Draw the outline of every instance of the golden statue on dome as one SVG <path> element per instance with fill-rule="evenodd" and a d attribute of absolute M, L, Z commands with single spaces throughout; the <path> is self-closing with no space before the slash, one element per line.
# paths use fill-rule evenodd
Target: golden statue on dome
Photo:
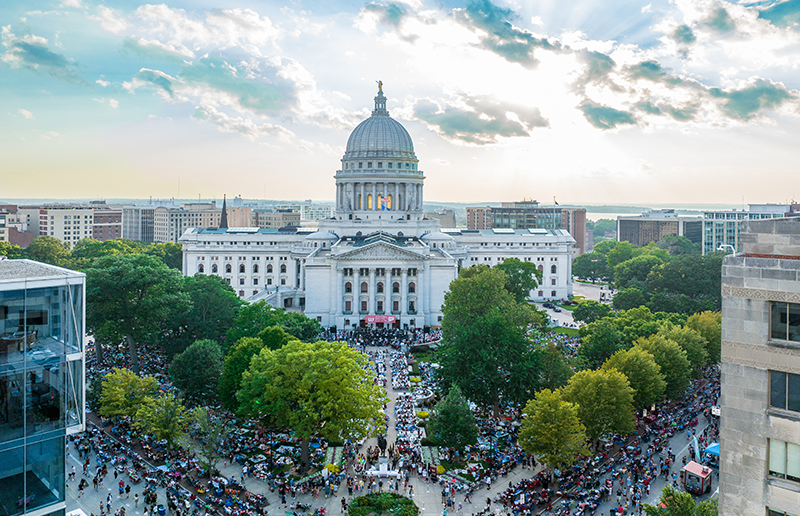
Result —
<path fill-rule="evenodd" d="M 383 84 L 381 80 L 377 80 L 379 81 L 376 81 L 378 85 L 378 92 L 379 94 L 383 94 L 382 87 Z"/>

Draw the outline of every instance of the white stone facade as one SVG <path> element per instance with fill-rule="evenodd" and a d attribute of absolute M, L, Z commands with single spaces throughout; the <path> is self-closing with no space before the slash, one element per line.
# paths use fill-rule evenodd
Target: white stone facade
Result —
<path fill-rule="evenodd" d="M 219 275 L 227 280 L 242 298 L 252 301 L 264 299 L 274 306 L 300 310 L 326 327 L 348 328 L 364 324 L 368 316 L 388 316 L 396 327 L 440 326 L 442 306 L 447 289 L 462 268 L 481 263 L 492 266 L 510 257 L 537 264 L 543 273 L 542 285 L 531 293 L 531 300 L 564 299 L 572 295 L 571 255 L 574 239 L 565 230 L 440 230 L 438 221 L 424 218 L 422 208 L 424 175 L 419 169 L 411 138 L 402 126 L 388 116 L 383 95 L 379 91 L 372 116 L 352 131 L 341 167 L 336 174 L 336 208 L 333 217 L 319 221 L 319 228 L 268 228 L 189 229 L 180 239 L 184 249 L 183 271 L 187 276 L 199 273 Z"/>

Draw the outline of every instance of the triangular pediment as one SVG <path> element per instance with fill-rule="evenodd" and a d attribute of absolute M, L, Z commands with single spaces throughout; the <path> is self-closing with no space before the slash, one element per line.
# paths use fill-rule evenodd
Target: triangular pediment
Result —
<path fill-rule="evenodd" d="M 335 256 L 334 259 L 351 261 L 360 260 L 401 260 L 405 261 L 412 260 L 420 261 L 424 260 L 424 256 L 402 248 L 402 247 L 381 241 L 358 247 Z"/>

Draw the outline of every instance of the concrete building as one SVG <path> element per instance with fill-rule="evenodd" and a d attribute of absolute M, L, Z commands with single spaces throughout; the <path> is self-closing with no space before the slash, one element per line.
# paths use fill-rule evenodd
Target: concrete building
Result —
<path fill-rule="evenodd" d="M 222 208 L 217 208 L 216 201 L 208 202 L 185 203 L 177 207 L 157 206 L 154 211 L 153 233 L 154 242 L 164 243 L 169 242 L 177 242 L 181 235 L 189 228 L 210 228 L 219 227 L 221 218 Z M 251 227 L 251 208 L 246 206 L 227 207 L 228 227 Z"/>
<path fill-rule="evenodd" d="M 423 217 L 424 173 L 420 170 L 410 135 L 402 125 L 388 116 L 385 97 L 379 89 L 372 115 L 352 131 L 335 178 L 336 202 L 334 218 L 320 220 L 318 230 L 303 227 L 267 228 L 189 229 L 182 237 L 184 275 L 213 274 L 223 277 L 249 302 L 263 300 L 274 306 L 300 310 L 326 327 L 349 328 L 366 325 L 405 327 L 439 326 L 442 318 L 442 304 L 449 285 L 463 267 L 481 263 L 493 265 L 510 257 L 538 264 L 546 277 L 543 286 L 529 294 L 534 299 L 567 298 L 572 295 L 571 250 L 575 241 L 567 231 L 539 229 L 441 230 L 439 221 Z"/>
<path fill-rule="evenodd" d="M 561 208 L 562 222 L 562 228 L 567 230 L 576 242 L 574 249 L 574 258 L 585 253 L 591 249 L 591 240 L 589 239 L 586 227 L 586 208 Z"/>
<path fill-rule="evenodd" d="M 703 216 L 681 216 L 671 209 L 663 210 L 653 210 L 637 216 L 617 216 L 617 241 L 627 241 L 636 246 L 644 246 L 652 242 L 658 242 L 666 236 L 685 236 L 693 243 L 702 245 L 702 238 Z"/>
<path fill-rule="evenodd" d="M 66 436 L 85 430 L 84 403 L 84 370 L 85 274 L 27 260 L 10 260 L 0 257 L 0 400 L 0 506 L 3 514 L 14 516 L 23 514 L 30 516 L 64 515 L 66 507 L 65 454 Z"/>
<path fill-rule="evenodd" d="M 274 210 L 289 210 L 292 212 L 298 212 L 300 215 L 299 222 L 310 222 L 333 217 L 335 209 L 333 205 L 315 205 L 309 200 L 302 203 L 290 204 L 281 204 L 275 206 Z M 286 225 L 301 225 L 297 224 L 287 223 Z M 259 226 L 257 227 L 275 227 L 273 226 Z"/>
<path fill-rule="evenodd" d="M 281 228 L 289 226 L 300 226 L 302 217 L 300 211 L 295 211 L 288 208 L 276 209 L 270 211 L 254 211 L 252 215 L 252 224 L 247 225 L 260 228 Z"/>
<path fill-rule="evenodd" d="M 92 238 L 99 241 L 104 241 L 122 238 L 123 226 L 122 220 L 123 211 L 120 207 L 113 209 L 109 209 L 95 210 L 92 227 Z"/>
<path fill-rule="evenodd" d="M 491 207 L 466 207 L 467 219 L 467 228 L 480 230 L 485 229 L 491 229 Z"/>
<path fill-rule="evenodd" d="M 800 213 L 800 204 L 750 204 L 748 210 L 732 210 L 708 211 L 703 213 L 703 235 L 702 250 L 703 254 L 715 251 L 721 246 L 731 246 L 738 251 L 740 250 L 739 239 L 739 231 L 742 220 L 758 220 L 785 217 Z"/>
<path fill-rule="evenodd" d="M 440 227 L 445 228 L 456 228 L 457 225 L 456 222 L 455 210 L 449 209 L 444 209 L 440 211 L 442 212 L 425 213 L 424 217 L 431 220 L 438 220 L 440 223 Z"/>
<path fill-rule="evenodd" d="M 123 215 L 122 219 L 123 223 L 122 238 L 147 243 L 154 243 L 154 228 L 155 206 L 125 206 L 123 209 Z"/>
<path fill-rule="evenodd" d="M 800 506 L 800 218 L 777 218 L 766 220 L 743 220 L 739 236 L 742 253 L 724 258 L 722 273 L 722 325 L 720 467 L 720 516 L 799 514 Z"/>

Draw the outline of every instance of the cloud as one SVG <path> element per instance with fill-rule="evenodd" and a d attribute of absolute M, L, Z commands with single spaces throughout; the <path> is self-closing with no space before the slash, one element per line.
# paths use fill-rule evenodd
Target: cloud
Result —
<path fill-rule="evenodd" d="M 479 29 L 481 33 L 481 42 L 479 46 L 500 56 L 510 62 L 519 64 L 528 69 L 535 68 L 538 62 L 535 58 L 533 52 L 535 48 L 553 50 L 561 48 L 559 43 L 553 44 L 546 39 L 538 37 L 527 31 L 513 26 L 508 20 L 516 17 L 514 11 L 496 6 L 489 0 L 470 0 L 464 9 L 455 9 L 454 14 L 457 20 L 465 25 Z"/>
<path fill-rule="evenodd" d="M 735 24 L 728 12 L 724 7 L 720 7 L 715 10 L 710 18 L 706 23 L 710 27 L 720 32 L 729 32 L 735 29 Z"/>
<path fill-rule="evenodd" d="M 645 79 L 650 81 L 672 85 L 676 85 L 682 82 L 680 78 L 668 73 L 657 61 L 652 60 L 648 60 L 632 65 L 626 66 L 625 69 L 630 79 Z"/>
<path fill-rule="evenodd" d="M 108 103 L 111 108 L 117 109 L 119 106 L 119 101 L 118 101 L 114 99 L 109 99 Z"/>
<path fill-rule="evenodd" d="M 767 20 L 774 25 L 779 27 L 796 26 L 800 23 L 800 0 L 787 0 L 783 1 L 779 1 L 759 12 L 759 18 Z"/>
<path fill-rule="evenodd" d="M 641 8 L 641 14 L 645 14 L 651 12 L 652 12 L 652 3 L 650 3 Z"/>
<path fill-rule="evenodd" d="M 181 63 L 186 59 L 193 59 L 194 55 L 190 50 L 182 46 L 176 48 L 175 46 L 161 43 L 157 41 L 150 41 L 143 38 L 138 40 L 129 36 L 122 41 L 122 52 L 125 53 L 133 54 L 139 57 L 174 63 Z"/>
<path fill-rule="evenodd" d="M 83 7 L 80 1 L 81 0 L 62 0 L 62 4 L 61 5 L 65 7 L 81 8 Z"/>
<path fill-rule="evenodd" d="M 30 34 L 18 37 L 11 33 L 9 27 L 3 27 L 2 39 L 7 51 L 0 59 L 8 64 L 13 68 L 25 68 L 36 71 L 44 70 L 54 77 L 67 82 L 88 85 L 86 81 L 73 70 L 73 64 L 64 56 L 49 49 L 47 39 Z"/>
<path fill-rule="evenodd" d="M 381 22 L 398 28 L 404 16 L 406 16 L 407 12 L 405 7 L 394 3 L 384 4 L 374 3 L 370 3 L 363 8 L 365 11 L 377 13 Z"/>
<path fill-rule="evenodd" d="M 17 112 L 25 118 L 28 119 L 33 119 L 35 118 L 33 114 L 31 112 L 24 109 L 19 109 Z"/>
<path fill-rule="evenodd" d="M 675 41 L 682 44 L 691 44 L 696 41 L 696 37 L 694 33 L 690 27 L 686 25 L 679 25 L 673 34 Z"/>
<path fill-rule="evenodd" d="M 776 84 L 764 79 L 757 79 L 752 85 L 738 90 L 724 91 L 718 88 L 712 88 L 709 92 L 712 97 L 726 99 L 723 110 L 729 117 L 740 120 L 748 120 L 752 118 L 762 109 L 768 109 L 780 106 L 784 101 L 795 98 L 780 84 Z"/>
<path fill-rule="evenodd" d="M 286 141 L 294 137 L 294 133 L 282 126 L 265 123 L 260 125 L 252 120 L 241 117 L 232 117 L 212 106 L 198 106 L 192 116 L 196 119 L 213 123 L 218 126 L 220 132 L 239 133 L 252 141 L 262 137 L 267 137 L 276 139 Z"/>
<path fill-rule="evenodd" d="M 103 87 L 106 87 L 110 85 L 110 83 L 111 82 L 100 79 L 99 79 L 95 81 L 96 83 L 97 84 Z"/>
<path fill-rule="evenodd" d="M 116 11 L 101 4 L 98 8 L 98 15 L 88 17 L 93 20 L 98 21 L 103 29 L 113 33 L 117 33 L 127 28 L 127 22 L 122 18 L 117 15 Z"/>
<path fill-rule="evenodd" d="M 538 127 L 549 127 L 549 122 L 543 117 L 538 109 L 494 100 L 486 96 L 464 96 L 457 98 L 456 102 L 442 106 L 428 99 L 421 99 L 414 105 L 414 115 L 423 121 L 432 129 L 448 140 L 480 145 L 498 143 L 498 138 L 523 137 L 529 136 L 529 132 Z"/>
<path fill-rule="evenodd" d="M 630 113 L 605 106 L 600 105 L 592 101 L 588 100 L 579 106 L 587 121 L 596 128 L 603 129 L 612 129 L 620 125 L 632 125 L 636 124 L 636 120 Z"/>
<path fill-rule="evenodd" d="M 579 62 L 584 65 L 584 70 L 580 77 L 577 79 L 573 85 L 578 92 L 583 92 L 588 84 L 593 83 L 604 83 L 612 85 L 607 79 L 610 73 L 614 70 L 616 63 L 611 57 L 604 53 L 582 49 L 577 54 Z"/>
<path fill-rule="evenodd" d="M 139 86 L 146 84 L 150 84 L 163 91 L 171 98 L 175 98 L 175 94 L 173 86 L 175 79 L 160 71 L 143 68 L 133 76 L 134 81 L 128 89 L 134 89 Z"/>
<path fill-rule="evenodd" d="M 219 58 L 204 58 L 192 63 L 183 65 L 178 76 L 189 85 L 203 85 L 208 86 L 218 91 L 227 93 L 235 97 L 241 106 L 257 110 L 275 110 L 282 106 L 285 97 L 275 86 L 258 82 L 243 77 L 239 70 Z"/>

